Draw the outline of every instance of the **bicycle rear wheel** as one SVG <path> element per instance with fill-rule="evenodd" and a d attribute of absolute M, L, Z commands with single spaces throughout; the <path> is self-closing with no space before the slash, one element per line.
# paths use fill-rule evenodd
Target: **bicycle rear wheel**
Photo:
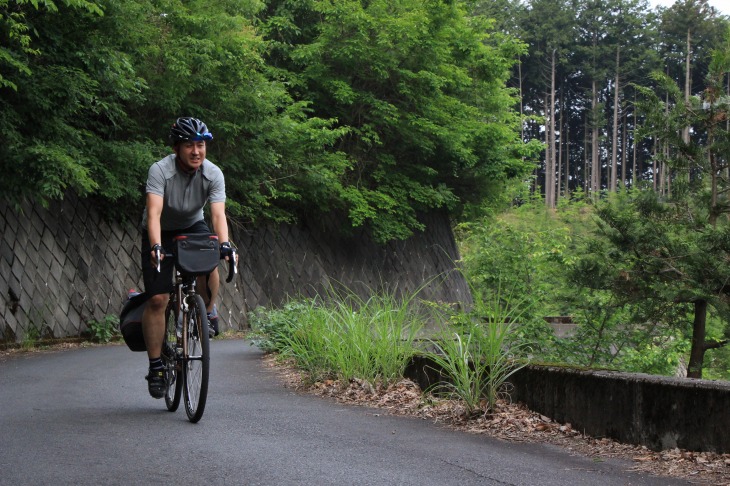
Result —
<path fill-rule="evenodd" d="M 184 392 L 186 412 L 190 421 L 194 423 L 199 421 L 203 414 L 207 397 L 209 370 L 209 345 L 208 322 L 205 304 L 200 295 L 195 295 L 189 304 L 188 321 L 186 328 L 184 367 Z"/>
<path fill-rule="evenodd" d="M 165 368 L 165 378 L 166 382 L 165 401 L 168 410 L 172 412 L 176 411 L 180 402 L 182 391 L 182 379 L 179 372 L 180 368 L 177 351 L 178 345 L 178 339 L 176 331 L 177 323 L 177 313 L 174 306 L 170 306 L 166 311 L 166 322 L 165 341 L 163 345 L 162 357 Z"/>

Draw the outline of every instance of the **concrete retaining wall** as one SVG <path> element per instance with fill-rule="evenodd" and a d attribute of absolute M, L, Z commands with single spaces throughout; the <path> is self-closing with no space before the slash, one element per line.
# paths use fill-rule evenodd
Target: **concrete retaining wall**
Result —
<path fill-rule="evenodd" d="M 531 410 L 542 414 L 560 423 L 570 423 L 573 429 L 596 438 L 607 437 L 623 443 L 643 445 L 653 450 L 679 448 L 694 451 L 730 453 L 730 383 L 604 371 L 584 371 L 567 368 L 531 365 L 520 370 L 508 380 L 514 387 L 511 393 L 511 400 L 523 403 Z M 416 357 L 406 371 L 406 376 L 418 383 L 423 389 L 448 379 L 433 362 L 423 357 Z"/>
<path fill-rule="evenodd" d="M 141 212 L 133 212 L 125 223 L 103 221 L 91 202 L 71 196 L 49 208 L 26 204 L 19 209 L 0 201 L 0 342 L 20 342 L 31 339 L 76 337 L 87 332 L 90 321 L 117 314 L 129 288 L 142 289 L 138 224 Z M 373 290 L 390 289 L 411 292 L 435 276 L 442 275 L 424 289 L 421 296 L 426 299 L 451 303 L 472 301 L 468 287 L 462 276 L 453 269 L 459 257 L 447 215 L 432 214 L 421 217 L 428 229 L 406 241 L 377 245 L 363 229 L 345 236 L 340 229 L 342 221 L 334 215 L 321 217 L 295 225 L 270 225 L 253 228 L 232 225 L 231 234 L 240 251 L 240 273 L 235 281 L 221 286 L 219 306 L 222 329 L 242 329 L 247 327 L 247 313 L 256 307 L 278 305 L 290 296 L 314 296 L 332 286 L 344 286 L 365 298 Z"/>

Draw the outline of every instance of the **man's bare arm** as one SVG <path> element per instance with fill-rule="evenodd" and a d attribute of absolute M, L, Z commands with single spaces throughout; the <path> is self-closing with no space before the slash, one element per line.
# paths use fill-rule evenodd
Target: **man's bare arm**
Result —
<path fill-rule="evenodd" d="M 230 241 L 229 238 L 227 220 L 225 212 L 225 202 L 217 202 L 215 203 L 211 203 L 210 207 L 211 213 L 211 219 L 213 230 L 221 243 Z"/>
<path fill-rule="evenodd" d="M 161 244 L 161 228 L 160 219 L 163 207 L 163 198 L 157 194 L 148 193 L 146 198 L 147 216 L 147 229 L 150 243 L 153 247 L 156 244 Z M 150 257 L 154 264 L 154 250 Z M 164 254 L 160 257 L 164 259 Z"/>

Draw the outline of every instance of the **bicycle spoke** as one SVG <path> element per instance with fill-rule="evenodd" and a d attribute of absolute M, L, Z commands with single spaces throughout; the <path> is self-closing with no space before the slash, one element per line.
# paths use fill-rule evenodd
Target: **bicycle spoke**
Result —
<path fill-rule="evenodd" d="M 200 360 L 200 346 L 199 339 L 191 335 L 188 339 L 188 356 L 186 364 L 186 377 L 187 383 L 190 393 L 190 406 L 193 410 L 197 409 L 199 393 L 201 385 L 202 364 Z"/>
<path fill-rule="evenodd" d="M 168 410 L 172 412 L 176 411 L 179 405 L 182 391 L 182 383 L 179 370 L 177 352 L 177 336 L 176 332 L 177 318 L 177 311 L 176 313 L 173 304 L 166 311 L 166 329 L 165 340 L 163 344 L 163 351 L 162 355 L 165 368 L 165 377 L 166 383 L 165 402 Z"/>
<path fill-rule="evenodd" d="M 202 416 L 206 401 L 208 384 L 209 364 L 209 338 L 207 330 L 208 325 L 205 306 L 202 299 L 199 295 L 194 295 L 186 321 L 186 338 L 184 384 L 186 412 L 190 421 L 195 422 L 199 421 Z"/>

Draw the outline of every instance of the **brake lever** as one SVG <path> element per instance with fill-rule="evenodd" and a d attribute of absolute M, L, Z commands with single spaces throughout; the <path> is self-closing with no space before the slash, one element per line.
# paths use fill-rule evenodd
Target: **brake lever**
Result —
<path fill-rule="evenodd" d="M 238 252 L 233 247 L 229 259 L 229 267 L 228 276 L 225 283 L 230 283 L 238 272 L 237 265 L 238 267 Z"/>
<path fill-rule="evenodd" d="M 158 247 L 154 249 L 155 253 L 156 269 L 158 273 L 159 273 L 161 269 L 161 251 L 159 247 Z"/>

